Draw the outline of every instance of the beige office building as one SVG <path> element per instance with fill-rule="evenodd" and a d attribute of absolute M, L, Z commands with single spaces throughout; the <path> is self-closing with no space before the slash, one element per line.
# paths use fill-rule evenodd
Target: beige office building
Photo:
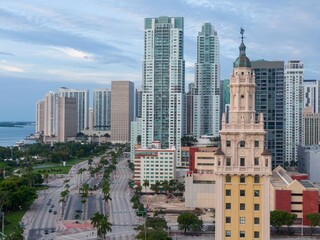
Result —
<path fill-rule="evenodd" d="M 130 142 L 130 125 L 134 118 L 134 83 L 129 81 L 113 81 L 111 84 L 111 140 L 115 142 Z"/>
<path fill-rule="evenodd" d="M 58 142 L 65 142 L 72 139 L 69 138 L 75 138 L 77 134 L 77 125 L 78 121 L 77 114 L 77 99 L 75 98 L 59 97 L 58 100 L 58 121 L 57 134 L 57 138 Z"/>
<path fill-rule="evenodd" d="M 313 113 L 312 108 L 313 107 L 309 107 L 304 109 L 304 142 L 305 140 L 304 144 L 307 145 L 316 145 L 320 144 L 320 113 Z"/>

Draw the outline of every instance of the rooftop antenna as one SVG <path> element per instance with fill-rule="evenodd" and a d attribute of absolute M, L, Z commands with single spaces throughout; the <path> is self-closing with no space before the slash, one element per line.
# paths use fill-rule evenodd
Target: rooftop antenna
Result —
<path fill-rule="evenodd" d="M 240 29 L 241 39 L 243 43 L 244 36 L 243 35 L 245 31 L 242 26 Z"/>

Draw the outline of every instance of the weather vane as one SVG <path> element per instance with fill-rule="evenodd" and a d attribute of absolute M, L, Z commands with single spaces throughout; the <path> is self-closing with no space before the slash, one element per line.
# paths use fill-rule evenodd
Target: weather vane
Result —
<path fill-rule="evenodd" d="M 243 35 L 245 31 L 241 26 L 240 32 L 242 41 L 242 43 L 244 38 Z"/>

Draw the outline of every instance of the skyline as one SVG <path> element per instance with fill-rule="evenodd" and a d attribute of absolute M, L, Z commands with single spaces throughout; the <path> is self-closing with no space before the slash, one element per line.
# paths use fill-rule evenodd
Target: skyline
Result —
<path fill-rule="evenodd" d="M 220 42 L 221 79 L 228 79 L 232 70 L 232 65 L 237 56 L 240 42 L 240 27 L 244 27 L 248 57 L 252 60 L 264 59 L 269 60 L 302 60 L 305 66 L 305 79 L 320 79 L 320 58 L 318 54 L 320 47 L 317 41 L 320 35 L 320 19 L 317 15 L 320 9 L 320 4 L 315 0 L 306 2 L 290 1 L 290 6 L 286 5 L 288 1 L 268 1 L 268 3 L 258 3 L 252 0 L 239 1 L 180 0 L 172 1 L 150 2 L 139 0 L 132 2 L 127 0 L 123 1 L 64 1 L 45 2 L 38 0 L 29 0 L 22 3 L 3 0 L 0 9 L 0 78 L 2 84 L 2 93 L 0 99 L 1 121 L 35 120 L 35 109 L 36 101 L 42 99 L 49 90 L 57 91 L 59 87 L 89 89 L 92 99 L 92 90 L 96 88 L 109 88 L 112 80 L 124 80 L 133 81 L 136 87 L 140 86 L 142 79 L 142 69 L 144 37 L 144 18 L 164 16 L 175 17 L 184 17 L 184 58 L 186 62 L 186 85 L 194 80 L 194 66 L 196 62 L 196 43 L 197 35 L 204 23 L 210 22 L 218 34 Z"/>

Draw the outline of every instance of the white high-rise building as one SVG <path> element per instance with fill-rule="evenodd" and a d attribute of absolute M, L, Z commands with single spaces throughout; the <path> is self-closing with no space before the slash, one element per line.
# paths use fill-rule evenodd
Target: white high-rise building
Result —
<path fill-rule="evenodd" d="M 39 100 L 36 105 L 36 133 L 43 133 L 44 131 L 44 100 Z"/>
<path fill-rule="evenodd" d="M 93 91 L 93 129 L 96 130 L 101 130 L 105 131 L 111 129 L 111 90 L 109 89 L 96 89 L 94 90 Z"/>
<path fill-rule="evenodd" d="M 285 77 L 285 89 L 284 93 L 285 97 L 285 110 L 284 114 L 285 132 L 285 138 L 284 142 L 285 150 L 285 161 L 290 162 L 295 162 L 298 160 L 297 153 L 297 149 L 298 145 L 304 142 L 303 135 L 303 102 L 304 98 L 303 97 L 304 89 L 303 85 L 304 67 L 303 63 L 299 60 L 290 60 L 285 66 L 284 79 Z"/>
<path fill-rule="evenodd" d="M 197 42 L 197 62 L 195 65 L 195 86 L 194 101 L 193 133 L 199 139 L 202 135 L 219 136 L 220 118 L 220 96 L 219 92 L 220 80 L 219 46 L 219 41 L 217 33 L 210 23 L 205 23 L 202 27 L 202 31 L 198 33 Z"/>
<path fill-rule="evenodd" d="M 43 113 L 44 119 L 44 135 L 47 136 L 56 136 L 57 134 L 57 106 L 58 96 L 57 94 L 53 92 L 50 92 L 46 94 L 44 100 L 44 115 Z"/>
<path fill-rule="evenodd" d="M 303 81 L 304 89 L 304 108 L 308 107 L 312 107 L 312 112 L 315 113 L 319 113 L 320 111 L 320 80 L 305 80 Z"/>
<path fill-rule="evenodd" d="M 77 121 L 79 121 L 74 123 L 77 124 L 77 132 L 79 132 L 82 130 L 88 129 L 89 127 L 89 94 L 88 90 L 70 89 L 63 87 L 59 89 L 59 96 L 63 97 L 76 98 L 77 100 L 77 116 L 78 114 Z"/>
<path fill-rule="evenodd" d="M 184 133 L 184 105 L 185 83 L 185 63 L 183 57 L 183 50 L 184 38 L 183 33 L 184 25 L 184 21 L 182 17 L 161 17 L 157 18 L 146 18 L 144 31 L 145 39 L 145 48 L 143 66 L 143 81 L 142 130 L 142 147 L 147 147 L 154 141 L 161 141 L 161 148 L 170 148 L 174 146 L 177 150 L 177 166 L 180 166 L 180 158 L 181 138 Z"/>

